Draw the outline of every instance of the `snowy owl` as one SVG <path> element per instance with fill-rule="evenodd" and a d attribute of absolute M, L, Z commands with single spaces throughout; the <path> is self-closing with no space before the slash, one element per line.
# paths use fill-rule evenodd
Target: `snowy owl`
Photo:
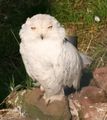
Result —
<path fill-rule="evenodd" d="M 46 101 L 51 100 L 49 101 L 60 100 L 63 98 L 64 94 L 64 87 L 67 86 L 71 87 L 72 86 L 76 89 L 78 89 L 80 84 L 80 79 L 82 74 L 82 70 L 84 65 L 83 57 L 78 51 L 70 42 L 65 39 L 66 35 L 65 30 L 55 18 L 49 15 L 45 14 L 37 14 L 30 18 L 28 18 L 25 24 L 23 24 L 19 34 L 21 39 L 20 47 L 20 51 L 26 70 L 28 74 L 33 80 L 37 80 L 40 84 L 41 85 L 40 89 L 45 91 L 43 96 Z"/>

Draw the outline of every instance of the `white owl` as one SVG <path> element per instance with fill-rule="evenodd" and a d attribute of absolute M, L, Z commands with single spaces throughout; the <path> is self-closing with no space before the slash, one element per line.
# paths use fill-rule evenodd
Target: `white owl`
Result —
<path fill-rule="evenodd" d="M 45 14 L 37 14 L 30 18 L 28 18 L 25 24 L 23 24 L 19 34 L 20 34 L 21 41 L 20 46 L 20 51 L 26 70 L 28 74 L 33 80 L 37 80 L 40 84 L 42 89 L 44 89 L 45 93 L 44 92 L 44 97 L 46 101 L 50 100 L 51 101 L 56 100 L 60 100 L 63 98 L 64 94 L 64 87 L 67 86 L 71 87 L 72 86 L 76 89 L 78 89 L 80 84 L 80 79 L 82 74 L 82 70 L 84 65 L 83 56 L 81 58 L 81 55 L 75 47 L 69 42 L 65 40 L 66 34 L 65 35 L 65 30 L 55 18 L 49 15 Z"/>

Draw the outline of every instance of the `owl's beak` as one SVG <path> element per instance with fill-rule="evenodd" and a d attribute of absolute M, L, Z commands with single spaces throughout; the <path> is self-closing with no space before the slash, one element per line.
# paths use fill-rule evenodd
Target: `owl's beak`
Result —
<path fill-rule="evenodd" d="M 43 41 L 44 37 L 42 33 L 40 36 Z"/>

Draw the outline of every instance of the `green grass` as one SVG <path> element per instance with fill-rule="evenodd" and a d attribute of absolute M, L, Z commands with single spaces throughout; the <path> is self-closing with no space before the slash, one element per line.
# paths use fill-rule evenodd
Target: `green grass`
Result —
<path fill-rule="evenodd" d="M 96 1 L 90 0 L 58 0 L 54 2 L 53 1 L 52 8 L 52 15 L 53 15 L 63 23 L 70 22 L 78 23 L 78 22 L 90 25 L 94 23 L 95 23 L 94 17 L 97 16 L 99 16 L 102 22 L 107 18 L 107 0 L 94 0 Z"/>
<path fill-rule="evenodd" d="M 17 85 L 21 85 L 29 88 L 33 83 L 29 79 L 25 71 L 25 70 L 21 57 L 19 53 L 19 47 L 20 39 L 18 34 L 21 26 L 25 21 L 27 17 L 30 17 L 35 14 L 40 13 L 47 13 L 52 15 L 56 17 L 61 23 L 62 24 L 78 24 L 82 23 L 85 27 L 85 28 L 90 27 L 94 25 L 97 26 L 104 25 L 107 19 L 107 0 L 94 0 L 96 1 L 90 0 L 0 0 L 0 102 L 13 90 L 14 90 Z M 103 54 L 105 50 L 105 47 L 103 47 L 99 43 L 96 45 L 94 45 L 94 49 L 91 50 L 94 51 L 94 55 L 90 54 L 94 59 L 97 59 L 93 62 L 96 63 L 91 67 L 95 68 L 97 66 L 102 66 L 104 62 L 102 62 L 101 58 L 106 59 L 105 56 L 107 53 Z M 101 22 L 97 23 L 95 22 L 94 18 L 95 16 L 99 16 L 101 20 Z M 82 30 L 80 29 L 84 29 L 84 27 L 77 30 L 80 31 Z M 86 47 L 84 48 L 87 48 L 88 41 L 86 43 Z M 85 36 L 86 40 L 87 38 L 88 37 L 83 34 Z M 101 56 L 100 58 L 97 56 Z"/>

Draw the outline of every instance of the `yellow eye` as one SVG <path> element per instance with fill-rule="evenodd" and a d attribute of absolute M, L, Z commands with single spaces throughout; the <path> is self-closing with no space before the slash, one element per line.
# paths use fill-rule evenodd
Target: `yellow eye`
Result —
<path fill-rule="evenodd" d="M 36 30 L 36 27 L 31 27 L 32 30 Z"/>
<path fill-rule="evenodd" d="M 47 29 L 50 29 L 54 26 L 51 25 L 47 27 L 49 28 Z"/>

